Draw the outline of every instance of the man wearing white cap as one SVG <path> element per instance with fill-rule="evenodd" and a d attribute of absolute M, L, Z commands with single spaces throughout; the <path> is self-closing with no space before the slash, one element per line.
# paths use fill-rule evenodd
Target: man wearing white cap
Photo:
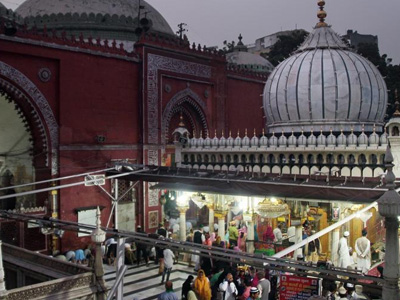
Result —
<path fill-rule="evenodd" d="M 347 239 L 349 235 L 349 233 L 350 232 L 346 231 L 343 233 L 343 237 L 339 240 L 338 252 L 339 258 L 338 267 L 343 268 L 347 268 L 350 264 L 351 266 L 351 261 Z"/>
<path fill-rule="evenodd" d="M 339 300 L 348 300 L 347 295 L 347 291 L 343 286 L 341 287 L 340 287 L 338 291 L 339 295 Z"/>
<path fill-rule="evenodd" d="M 359 271 L 360 269 L 363 274 L 367 274 L 371 266 L 371 259 L 370 242 L 367 237 L 367 233 L 366 229 L 363 229 L 362 232 L 362 237 L 361 237 L 357 239 L 355 244 L 355 248 L 357 255 L 357 268 Z"/>

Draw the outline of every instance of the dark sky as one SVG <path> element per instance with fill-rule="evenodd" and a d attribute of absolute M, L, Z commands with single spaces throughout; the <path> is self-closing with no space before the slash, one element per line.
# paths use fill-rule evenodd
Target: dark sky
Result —
<path fill-rule="evenodd" d="M 283 30 L 301 28 L 310 31 L 317 21 L 317 0 L 146 0 L 153 6 L 162 13 L 173 29 L 177 31 L 177 24 L 183 22 L 187 24 L 189 41 L 209 46 L 221 46 L 224 40 L 237 41 L 237 37 L 241 32 L 244 44 L 251 44 L 258 38 Z M 325 10 L 329 13 L 326 22 L 332 25 L 333 29 L 340 34 L 345 34 L 348 28 L 363 34 L 378 35 L 381 55 L 386 53 L 396 64 L 400 64 L 400 0 L 326 0 Z M 0 0 L 5 6 L 14 9 L 24 0 Z"/>
<path fill-rule="evenodd" d="M 224 40 L 237 40 L 237 36 L 241 33 L 245 44 L 252 44 L 257 38 L 271 34 L 281 30 L 300 28 L 310 31 L 317 22 L 316 14 L 318 9 L 316 0 L 148 0 L 146 1 L 159 10 L 167 20 L 173 29 L 177 30 L 177 24 L 181 22 L 187 23 L 189 40 L 209 46 L 217 45 L 221 46 Z M 385 53 L 394 60 L 396 64 L 400 63 L 400 0 L 326 0 L 325 9 L 328 15 L 326 21 L 338 34 L 345 34 L 348 28 L 363 34 L 378 35 L 381 55 Z"/>

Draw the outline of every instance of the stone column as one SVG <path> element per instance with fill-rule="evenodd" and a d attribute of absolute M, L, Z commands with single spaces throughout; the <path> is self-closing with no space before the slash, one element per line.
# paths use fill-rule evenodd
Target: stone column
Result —
<path fill-rule="evenodd" d="M 91 237 L 92 241 L 96 244 L 96 250 L 94 270 L 95 284 L 97 288 L 96 296 L 98 300 L 105 300 L 106 298 L 107 288 L 105 284 L 104 277 L 103 261 L 102 254 L 101 246 L 105 239 L 106 233 L 101 229 L 100 210 L 97 206 L 97 212 L 96 229 L 92 232 Z"/>
<path fill-rule="evenodd" d="M 178 207 L 178 209 L 180 213 L 180 219 L 179 236 L 179 240 L 182 241 L 186 241 L 186 212 L 188 208 L 189 207 Z"/>
<path fill-rule="evenodd" d="M 255 237 L 254 230 L 254 219 L 255 215 L 252 213 L 248 214 L 244 214 L 243 217 L 244 221 L 248 222 L 247 223 L 247 231 L 246 248 L 246 252 L 250 253 L 254 253 L 255 248 L 254 243 L 254 235 Z"/>
<path fill-rule="evenodd" d="M 214 232 L 214 203 L 210 203 L 212 204 L 208 204 L 207 206 L 209 209 L 209 233 L 212 234 L 210 233 Z"/>
<path fill-rule="evenodd" d="M 0 239 L 0 296 L 2 299 L 4 295 L 5 297 L 7 294 L 5 283 L 5 274 L 3 266 L 2 249 L 2 242 Z"/>
<path fill-rule="evenodd" d="M 298 243 L 302 241 L 302 226 L 300 225 L 301 226 L 296 226 L 296 231 L 295 236 L 296 234 L 296 242 L 294 243 Z M 293 259 L 295 259 L 296 260 L 298 256 L 302 255 L 304 256 L 302 248 L 301 247 L 295 250 Z"/>
<path fill-rule="evenodd" d="M 332 263 L 336 266 L 338 265 L 338 248 L 340 237 L 340 228 L 335 228 L 331 233 L 331 259 Z"/>
<path fill-rule="evenodd" d="M 400 295 L 398 282 L 399 280 L 399 251 L 398 232 L 399 222 L 397 217 L 385 217 L 386 235 L 386 239 L 385 266 L 383 275 L 385 280 L 382 293 L 382 299 L 395 300 L 399 300 L 398 295 Z"/>
<path fill-rule="evenodd" d="M 396 188 L 395 181 L 396 177 L 393 171 L 393 157 L 388 145 L 385 155 L 385 165 L 387 172 L 385 176 L 386 186 L 389 189 L 378 200 L 378 208 L 381 215 L 385 217 L 386 235 L 385 267 L 383 276 L 385 280 L 382 291 L 382 299 L 389 300 L 398 300 L 399 298 L 399 250 L 398 232 L 399 222 L 398 217 L 400 214 L 400 194 L 394 189 Z"/>
<path fill-rule="evenodd" d="M 215 215 L 218 219 L 218 236 L 222 237 L 221 238 L 221 241 L 225 241 L 225 245 L 226 245 L 225 236 L 225 220 L 226 212 L 222 211 L 217 211 L 216 210 Z"/>

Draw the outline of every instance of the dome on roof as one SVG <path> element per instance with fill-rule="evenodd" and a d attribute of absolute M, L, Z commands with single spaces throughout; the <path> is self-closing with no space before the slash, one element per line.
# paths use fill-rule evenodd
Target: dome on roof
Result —
<path fill-rule="evenodd" d="M 365 131 L 372 132 L 375 123 L 381 132 L 387 104 L 387 89 L 383 78 L 375 66 L 365 58 L 351 51 L 335 32 L 323 22 L 318 24 L 303 43 L 293 55 L 279 64 L 268 78 L 264 90 L 263 101 L 268 130 L 291 132 L 293 127 L 299 133 L 302 127 L 306 131 L 319 127 L 326 132 L 331 129 L 336 132 L 343 128 L 345 132 L 349 132 L 352 127 L 354 131 L 361 132 L 363 123 Z"/>
<path fill-rule="evenodd" d="M 16 9 L 16 13 L 24 18 L 28 26 L 35 26 L 40 30 L 45 24 L 48 29 L 64 30 L 69 33 L 77 36 L 81 33 L 86 37 L 91 36 L 95 38 L 99 37 L 105 39 L 127 40 L 128 41 L 137 40 L 137 36 L 134 31 L 138 28 L 139 0 L 113 0 L 115 1 L 104 0 L 27 0 Z M 170 26 L 160 13 L 145 1 L 140 1 L 140 19 L 146 17 L 149 24 L 145 24 L 151 30 L 172 35 L 174 34 Z"/>
<path fill-rule="evenodd" d="M 255 71 L 271 72 L 273 70 L 274 66 L 266 59 L 259 55 L 247 52 L 241 51 L 237 51 L 239 52 L 231 52 L 226 54 L 227 63 L 243 66 Z"/>

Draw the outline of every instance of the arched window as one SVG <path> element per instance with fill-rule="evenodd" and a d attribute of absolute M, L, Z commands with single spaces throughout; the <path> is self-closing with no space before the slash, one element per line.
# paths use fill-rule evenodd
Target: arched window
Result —
<path fill-rule="evenodd" d="M 285 164 L 286 162 L 286 158 L 284 154 L 280 154 L 279 157 L 279 163 L 281 164 Z"/>
<path fill-rule="evenodd" d="M 335 157 L 331 154 L 328 154 L 326 160 L 328 165 L 329 164 L 333 164 L 335 163 L 334 158 Z"/>
<path fill-rule="evenodd" d="M 212 163 L 216 163 L 216 156 L 215 155 L 211 155 L 211 161 Z"/>
<path fill-rule="evenodd" d="M 383 155 L 380 155 L 379 163 L 381 164 L 385 164 L 385 154 L 381 154 Z"/>
<path fill-rule="evenodd" d="M 345 159 L 344 155 L 340 154 L 339 156 L 338 154 L 338 164 L 340 165 L 344 165 L 345 163 Z"/>
<path fill-rule="evenodd" d="M 399 136 L 399 128 L 396 126 L 395 125 L 392 129 L 392 136 Z"/>
<path fill-rule="evenodd" d="M 188 155 L 186 153 L 184 156 L 184 162 L 186 165 L 189 161 Z"/>
<path fill-rule="evenodd" d="M 204 160 L 205 163 L 208 163 L 209 161 L 209 156 L 207 155 L 205 155 Z"/>
<path fill-rule="evenodd" d="M 260 154 L 259 157 L 259 161 L 260 163 L 264 163 L 265 161 L 264 155 L 262 154 Z"/>
<path fill-rule="evenodd" d="M 250 163 L 254 164 L 255 162 L 255 155 L 253 154 L 251 154 L 249 158 Z"/>
<path fill-rule="evenodd" d="M 294 155 L 295 154 L 291 154 L 289 157 L 289 164 L 291 164 L 292 165 L 296 163 L 296 159 Z"/>
<path fill-rule="evenodd" d="M 298 156 L 298 160 L 299 164 L 304 164 L 304 156 L 305 155 L 301 154 Z"/>
<path fill-rule="evenodd" d="M 374 154 L 373 153 L 370 157 L 369 163 L 375 165 L 379 164 L 378 163 L 378 159 L 376 155 Z"/>
<path fill-rule="evenodd" d="M 355 164 L 355 158 L 353 154 L 350 154 L 348 157 L 348 164 L 352 165 Z"/>
<path fill-rule="evenodd" d="M 222 154 L 219 155 L 219 160 L 218 161 L 219 163 L 223 163 L 224 162 L 224 158 Z"/>
<path fill-rule="evenodd" d="M 241 157 L 241 161 L 242 163 L 246 163 L 247 162 L 247 158 L 246 155 L 243 154 Z"/>
<path fill-rule="evenodd" d="M 322 154 L 318 154 L 317 157 L 317 164 L 323 164 L 324 162 L 323 155 Z"/>
<path fill-rule="evenodd" d="M 361 165 L 365 165 L 367 162 L 366 156 L 364 154 L 360 154 L 362 155 L 359 155 L 358 160 L 358 164 Z"/>
<path fill-rule="evenodd" d="M 314 164 L 314 155 L 310 154 L 307 156 L 307 160 L 308 164 Z"/>
<path fill-rule="evenodd" d="M 227 163 L 231 163 L 231 156 L 229 155 L 226 156 L 226 161 Z"/>
<path fill-rule="evenodd" d="M 197 156 L 197 163 L 202 163 L 202 157 L 199 153 Z"/>
<path fill-rule="evenodd" d="M 268 157 L 268 163 L 274 164 L 275 162 L 275 156 L 273 154 L 269 154 Z"/>
<path fill-rule="evenodd" d="M 190 157 L 190 159 L 191 163 L 195 163 L 195 155 L 192 154 Z"/>
<path fill-rule="evenodd" d="M 239 159 L 238 155 L 234 155 L 234 162 L 235 164 L 239 163 Z"/>

